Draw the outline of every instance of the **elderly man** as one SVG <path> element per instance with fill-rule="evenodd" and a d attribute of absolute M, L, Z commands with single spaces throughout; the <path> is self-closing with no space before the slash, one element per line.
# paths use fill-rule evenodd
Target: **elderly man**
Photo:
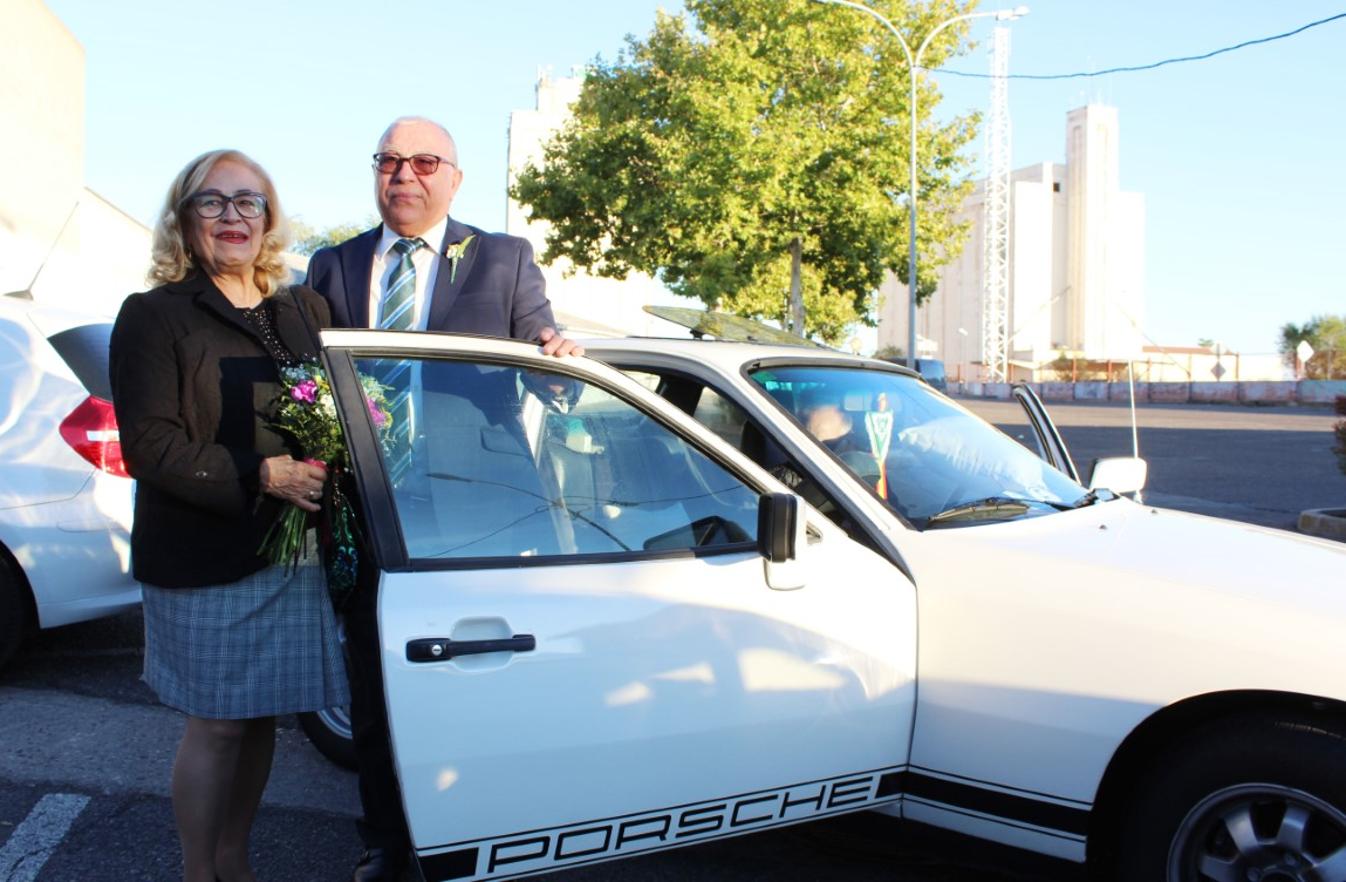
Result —
<path fill-rule="evenodd" d="M 329 301 L 335 326 L 445 331 L 490 335 L 539 342 L 544 353 L 561 356 L 584 351 L 555 330 L 551 309 L 544 292 L 544 280 L 526 240 L 470 227 L 449 216 L 450 205 L 463 180 L 453 138 L 441 125 L 424 118 L 408 117 L 395 120 L 381 137 L 373 161 L 376 202 L 384 223 L 339 245 L 316 252 L 309 265 L 308 283 Z M 346 614 L 352 697 L 351 714 L 364 818 L 358 827 L 367 849 L 353 873 L 355 882 L 398 879 L 407 863 L 410 845 L 390 750 L 379 655 L 376 616 L 377 573 L 365 565 Z"/>

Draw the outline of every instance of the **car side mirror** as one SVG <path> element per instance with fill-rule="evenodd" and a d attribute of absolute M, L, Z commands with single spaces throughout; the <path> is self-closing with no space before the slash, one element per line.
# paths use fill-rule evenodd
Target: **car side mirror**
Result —
<path fill-rule="evenodd" d="M 1095 460 L 1090 479 L 1089 490 L 1104 488 L 1119 494 L 1136 493 L 1143 489 L 1147 481 L 1148 466 L 1144 458 L 1134 457 L 1112 457 Z"/>
<path fill-rule="evenodd" d="M 804 586 L 807 580 L 805 562 L 800 559 L 807 543 L 799 496 L 786 493 L 769 493 L 761 496 L 759 501 L 757 547 L 763 561 L 765 582 L 772 590 L 795 590 Z"/>
<path fill-rule="evenodd" d="M 793 494 L 781 493 L 768 493 L 762 495 L 759 500 L 757 541 L 759 554 L 770 563 L 783 563 L 793 560 L 797 555 L 796 535 L 799 517 L 799 498 Z"/>

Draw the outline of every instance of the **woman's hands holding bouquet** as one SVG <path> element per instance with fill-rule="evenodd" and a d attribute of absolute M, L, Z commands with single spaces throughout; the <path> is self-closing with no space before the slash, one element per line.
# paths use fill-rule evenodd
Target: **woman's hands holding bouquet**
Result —
<path fill-rule="evenodd" d="M 319 460 L 297 461 L 287 454 L 264 459 L 258 472 L 262 491 L 291 503 L 304 511 L 319 512 L 324 485 L 327 479 L 327 470 Z"/>

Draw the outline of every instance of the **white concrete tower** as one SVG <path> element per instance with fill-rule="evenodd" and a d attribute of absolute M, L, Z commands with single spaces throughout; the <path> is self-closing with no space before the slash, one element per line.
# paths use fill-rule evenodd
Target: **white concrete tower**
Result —
<path fill-rule="evenodd" d="M 1125 357 L 1139 352 L 1142 297 L 1140 277 L 1142 241 L 1138 234 L 1143 221 L 1142 203 L 1138 195 L 1120 191 L 1118 110 L 1114 107 L 1092 104 L 1068 113 L 1066 146 L 1067 224 L 1066 285 L 1063 308 L 1054 336 L 1071 349 L 1099 357 Z"/>

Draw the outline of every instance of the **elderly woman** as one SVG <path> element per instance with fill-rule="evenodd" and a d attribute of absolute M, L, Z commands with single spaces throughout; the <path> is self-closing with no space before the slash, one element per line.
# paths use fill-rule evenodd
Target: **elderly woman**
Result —
<path fill-rule="evenodd" d="M 271 179 L 255 162 L 237 151 L 219 150 L 195 158 L 174 179 L 154 233 L 150 291 L 126 298 L 111 339 L 111 380 L 125 461 L 137 484 L 132 540 L 133 573 L 144 584 L 145 680 L 162 702 L 188 715 L 173 769 L 172 792 L 187 882 L 254 880 L 248 859 L 248 836 L 273 760 L 275 715 L 344 705 L 349 699 L 338 632 L 321 569 L 312 554 L 293 566 L 272 566 L 257 550 L 286 505 L 316 512 L 327 473 L 311 463 L 268 421 L 280 390 L 278 368 L 316 356 L 315 329 L 330 323 L 326 302 L 308 288 L 287 286 L 288 272 L 281 259 L 285 224 Z"/>

